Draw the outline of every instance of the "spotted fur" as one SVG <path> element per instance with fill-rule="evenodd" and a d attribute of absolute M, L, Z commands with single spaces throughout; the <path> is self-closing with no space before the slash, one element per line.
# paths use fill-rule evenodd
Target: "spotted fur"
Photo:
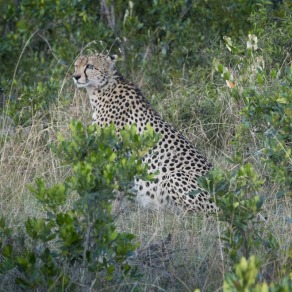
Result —
<path fill-rule="evenodd" d="M 216 205 L 211 201 L 210 196 L 205 190 L 195 194 L 190 193 L 199 189 L 197 182 L 197 178 L 207 173 L 210 169 L 211 165 L 185 137 L 170 125 L 162 120 L 160 116 L 154 111 L 137 87 L 123 78 L 116 69 L 115 64 L 117 56 L 108 56 L 101 54 L 86 56 L 82 56 L 77 59 L 75 65 L 75 71 L 73 79 L 78 88 L 85 87 L 88 93 L 93 111 L 93 122 L 101 126 L 107 125 L 113 122 L 120 130 L 127 124 L 131 125 L 135 123 L 140 134 L 145 130 L 148 122 L 154 128 L 155 132 L 160 133 L 161 137 L 159 142 L 144 158 L 144 162 L 148 164 L 150 174 L 159 169 L 159 176 L 158 174 L 154 182 L 136 180 L 135 187 L 138 202 L 145 207 L 153 207 L 158 209 L 162 209 L 166 207 L 177 207 L 184 211 L 200 211 L 208 213 L 217 210 Z"/>

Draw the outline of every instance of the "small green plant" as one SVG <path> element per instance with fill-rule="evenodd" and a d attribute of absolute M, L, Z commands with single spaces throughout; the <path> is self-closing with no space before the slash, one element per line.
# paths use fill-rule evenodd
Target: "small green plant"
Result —
<path fill-rule="evenodd" d="M 259 192 L 263 183 L 250 164 L 246 164 L 233 171 L 225 172 L 216 169 L 210 173 L 207 177 L 200 178 L 201 185 L 211 193 L 217 205 L 220 209 L 219 215 L 219 219 L 223 224 L 223 234 L 220 234 L 220 239 L 224 244 L 224 250 L 233 263 L 237 263 L 242 256 L 248 257 L 252 251 L 262 245 L 263 240 L 262 235 L 262 224 L 253 220 L 258 217 L 263 202 L 259 196 Z"/>
<path fill-rule="evenodd" d="M 19 246 L 20 251 L 14 251 L 12 242 L 5 245 L 2 238 L 1 254 L 5 257 L 6 264 L 0 270 L 2 274 L 9 271 L 13 267 L 19 271 L 20 276 L 15 277 L 16 284 L 27 289 L 65 290 L 80 289 L 80 287 L 101 287 L 109 282 L 118 283 L 126 277 L 136 277 L 135 270 L 126 262 L 138 245 L 133 243 L 134 235 L 118 231 L 115 226 L 112 211 L 112 202 L 117 192 L 125 189 L 126 194 L 133 184 L 135 178 L 147 180 L 153 180 L 154 174 L 148 174 L 147 164 L 142 164 L 142 158 L 149 149 L 155 145 L 159 138 L 150 127 L 141 135 L 138 135 L 136 126 L 126 127 L 118 136 L 114 124 L 104 128 L 93 126 L 84 127 L 80 122 L 74 121 L 70 124 L 72 138 L 66 141 L 60 134 L 59 143 L 55 148 L 59 156 L 73 167 L 73 175 L 63 182 L 47 188 L 43 179 L 37 179 L 34 186 L 30 186 L 31 191 L 46 213 L 45 217 L 35 218 L 28 218 L 24 223 L 27 240 L 24 248 Z M 1 221 L 1 236 L 5 238 L 12 237 L 12 231 L 5 227 L 4 221 Z"/>
<path fill-rule="evenodd" d="M 226 292 L 279 292 L 287 292 L 291 291 L 292 287 L 292 273 L 287 277 L 285 277 L 279 284 L 273 283 L 269 284 L 265 282 L 261 283 L 258 283 L 260 277 L 259 264 L 259 260 L 255 256 L 251 256 L 248 261 L 244 256 L 241 260 L 239 264 L 235 265 L 235 274 L 228 273 L 225 278 L 223 286 L 223 291 Z"/>
<path fill-rule="evenodd" d="M 15 100 L 10 100 L 7 107 L 7 114 L 13 119 L 14 125 L 23 125 L 27 126 L 31 124 L 32 118 L 37 114 L 44 116 L 44 115 L 48 116 L 49 109 L 51 104 L 57 99 L 58 95 L 58 91 L 60 86 L 59 82 L 54 80 L 46 82 L 39 82 L 32 86 L 23 86 L 21 95 Z"/>

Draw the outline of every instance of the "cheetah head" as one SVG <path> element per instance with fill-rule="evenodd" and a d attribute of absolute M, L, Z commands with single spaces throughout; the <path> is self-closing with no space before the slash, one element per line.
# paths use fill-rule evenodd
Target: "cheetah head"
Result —
<path fill-rule="evenodd" d="M 117 59 L 117 55 L 109 56 L 101 54 L 94 54 L 96 55 L 81 56 L 76 60 L 75 65 L 75 71 L 73 77 L 74 82 L 78 88 L 87 87 L 92 87 L 99 88 L 107 84 L 112 75 L 115 68 L 115 64 Z"/>

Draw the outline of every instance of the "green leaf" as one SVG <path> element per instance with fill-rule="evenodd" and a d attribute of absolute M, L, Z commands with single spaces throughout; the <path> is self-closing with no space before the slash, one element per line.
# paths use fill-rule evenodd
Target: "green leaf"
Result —
<path fill-rule="evenodd" d="M 282 97 L 283 98 L 278 98 L 276 101 L 279 103 L 283 104 L 287 104 L 288 102 L 288 100 L 286 98 Z"/>
<path fill-rule="evenodd" d="M 224 68 L 222 64 L 218 64 L 217 69 L 220 74 L 224 74 L 223 73 Z"/>

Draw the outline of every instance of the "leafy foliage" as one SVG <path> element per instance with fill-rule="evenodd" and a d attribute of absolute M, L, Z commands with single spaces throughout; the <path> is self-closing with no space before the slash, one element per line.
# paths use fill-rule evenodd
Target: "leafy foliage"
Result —
<path fill-rule="evenodd" d="M 249 291 L 254 292 L 269 292 L 290 291 L 292 288 L 292 275 L 283 279 L 281 283 L 277 284 L 273 283 L 269 285 L 265 282 L 261 284 L 256 284 L 256 280 L 259 276 L 259 261 L 253 256 L 251 256 L 248 261 L 243 257 L 240 262 L 240 263 L 235 266 L 235 275 L 229 274 L 226 276 L 223 287 L 223 291 L 226 292 L 238 291 L 239 292 Z"/>
<path fill-rule="evenodd" d="M 76 289 L 80 285 L 91 287 L 109 282 L 119 283 L 125 276 L 135 277 L 135 271 L 126 261 L 138 246 L 132 243 L 134 235 L 117 231 L 114 222 L 111 205 L 116 193 L 122 189 L 129 189 L 136 177 L 146 180 L 153 180 L 153 174 L 147 174 L 147 164 L 142 164 L 141 160 L 150 147 L 154 146 L 159 138 L 150 127 L 140 136 L 135 125 L 122 130 L 118 138 L 114 124 L 104 128 L 93 126 L 84 127 L 80 122 L 72 121 L 70 125 L 72 136 L 69 141 L 60 136 L 60 143 L 56 148 L 57 154 L 73 167 L 73 175 L 64 182 L 47 188 L 43 179 L 37 179 L 34 186 L 29 187 L 31 191 L 46 212 L 46 218 L 28 218 L 24 223 L 28 243 L 17 252 L 13 250 L 13 244 L 3 242 L 16 235 L 4 225 L 4 218 L 1 222 L 2 253 L 5 258 L 5 264 L 1 270 L 4 274 L 15 266 L 22 275 L 14 279 L 19 286 L 32 289 Z M 68 208 L 68 203 L 71 199 L 75 196 L 74 203 Z"/>
<path fill-rule="evenodd" d="M 32 86 L 24 86 L 23 91 L 21 95 L 17 100 L 17 102 L 11 102 L 7 109 L 7 113 L 13 120 L 15 125 L 30 125 L 32 119 L 36 114 L 40 115 L 41 114 L 48 118 L 50 116 L 48 112 L 49 112 L 50 106 L 56 99 L 60 85 L 60 83 L 56 81 L 49 81 L 47 82 L 39 82 Z"/>
<path fill-rule="evenodd" d="M 235 43 L 230 37 L 224 37 L 224 43 L 230 54 L 229 66 L 225 66 L 217 59 L 213 60 L 214 67 L 226 84 L 228 89 L 228 94 L 237 105 L 239 109 L 238 113 L 242 123 L 237 126 L 233 140 L 233 152 L 228 161 L 234 164 L 233 170 L 225 173 L 216 169 L 206 178 L 201 179 L 201 185 L 212 193 L 220 209 L 219 220 L 223 222 L 224 228 L 220 238 L 224 244 L 224 250 L 233 263 L 237 263 L 241 260 L 235 269 L 237 277 L 227 277 L 224 286 L 224 291 L 266 291 L 288 291 L 291 284 L 289 273 L 291 266 L 287 271 L 284 264 L 276 272 L 281 277 L 286 276 L 283 284 L 279 285 L 256 284 L 263 279 L 268 279 L 269 261 L 276 261 L 279 256 L 280 243 L 268 227 L 264 228 L 263 223 L 256 222 L 254 218 L 259 218 L 264 198 L 260 199 L 259 194 L 263 193 L 262 185 L 273 182 L 277 187 L 277 197 L 291 197 L 291 110 L 291 66 L 288 61 L 283 71 L 274 68 L 265 58 L 269 57 L 260 49 L 260 42 L 256 35 L 249 34 L 246 43 L 246 47 Z M 257 254 L 260 249 L 265 250 L 265 268 L 262 267 L 262 279 L 257 279 L 258 269 L 252 254 Z M 291 245 L 281 251 L 289 256 Z M 263 162 L 261 175 L 255 168 L 259 168 L 259 161 Z M 245 258 L 251 258 L 248 265 Z M 254 167 L 250 162 L 254 161 Z"/>
<path fill-rule="evenodd" d="M 259 213 L 263 202 L 258 195 L 252 196 L 258 193 L 263 183 L 258 177 L 250 164 L 247 164 L 234 171 L 227 173 L 217 170 L 213 171 L 206 177 L 200 179 L 201 185 L 211 193 L 221 211 L 219 214 L 219 220 L 223 222 L 225 226 L 224 231 L 220 238 L 224 244 L 224 251 L 235 264 L 243 256 L 248 257 L 254 250 L 260 248 L 264 239 L 261 224 L 254 221 Z"/>
<path fill-rule="evenodd" d="M 269 179 L 278 183 L 282 187 L 279 191 L 279 195 L 287 194 L 291 196 L 291 188 L 292 184 L 291 177 L 292 161 L 291 157 L 292 109 L 292 90 L 291 92 L 292 69 L 291 65 L 286 67 L 281 80 L 275 68 L 266 69 L 266 61 L 258 46 L 258 38 L 254 35 L 249 35 L 246 45 L 246 51 L 233 44 L 230 38 L 225 38 L 225 42 L 227 47 L 233 54 L 237 63 L 234 69 L 224 67 L 218 60 L 214 60 L 215 69 L 218 71 L 231 89 L 231 95 L 237 103 L 242 103 L 242 107 L 240 113 L 243 123 L 239 127 L 248 131 L 252 134 L 252 139 L 256 142 L 253 156 L 260 156 L 263 161 L 267 164 L 267 168 L 270 175 Z M 238 145 L 242 142 L 240 135 L 235 138 L 234 143 Z"/>
<path fill-rule="evenodd" d="M 73 61 L 80 52 L 96 50 L 101 51 L 108 50 L 121 51 L 123 59 L 123 68 L 127 73 L 131 70 L 140 72 L 153 88 L 164 89 L 165 84 L 170 80 L 169 76 L 181 78 L 180 71 L 183 65 L 186 70 L 195 65 L 208 63 L 207 57 L 202 58 L 200 51 L 211 44 L 214 40 L 226 34 L 231 36 L 240 34 L 245 35 L 251 27 L 253 20 L 248 20 L 248 16 L 257 11 L 258 4 L 262 4 L 263 10 L 269 10 L 271 15 L 281 9 L 275 6 L 272 10 L 265 0 L 250 1 L 238 0 L 226 0 L 219 2 L 215 0 L 185 1 L 128 1 L 100 1 L 96 3 L 89 1 L 75 1 L 61 0 L 39 1 L 29 0 L 18 2 L 10 1 L 0 1 L 0 6 L 2 13 L 0 17 L 0 54 L 1 58 L 0 67 L 0 85 L 3 100 L 10 100 L 11 108 L 8 113 L 13 117 L 16 125 L 27 123 L 36 110 L 44 110 L 43 103 L 49 104 L 55 101 L 59 96 L 53 89 L 52 94 L 53 98 L 46 100 L 39 91 L 39 82 L 46 84 L 48 80 L 48 71 L 50 71 L 51 80 L 49 85 L 59 81 L 70 71 Z M 28 89 L 26 91 L 35 97 L 33 104 L 30 97 L 23 93 L 23 86 Z M 21 109 L 21 116 L 17 117 Z M 186 74 L 183 78 L 189 78 Z M 24 101 L 26 105 L 22 108 Z"/>

